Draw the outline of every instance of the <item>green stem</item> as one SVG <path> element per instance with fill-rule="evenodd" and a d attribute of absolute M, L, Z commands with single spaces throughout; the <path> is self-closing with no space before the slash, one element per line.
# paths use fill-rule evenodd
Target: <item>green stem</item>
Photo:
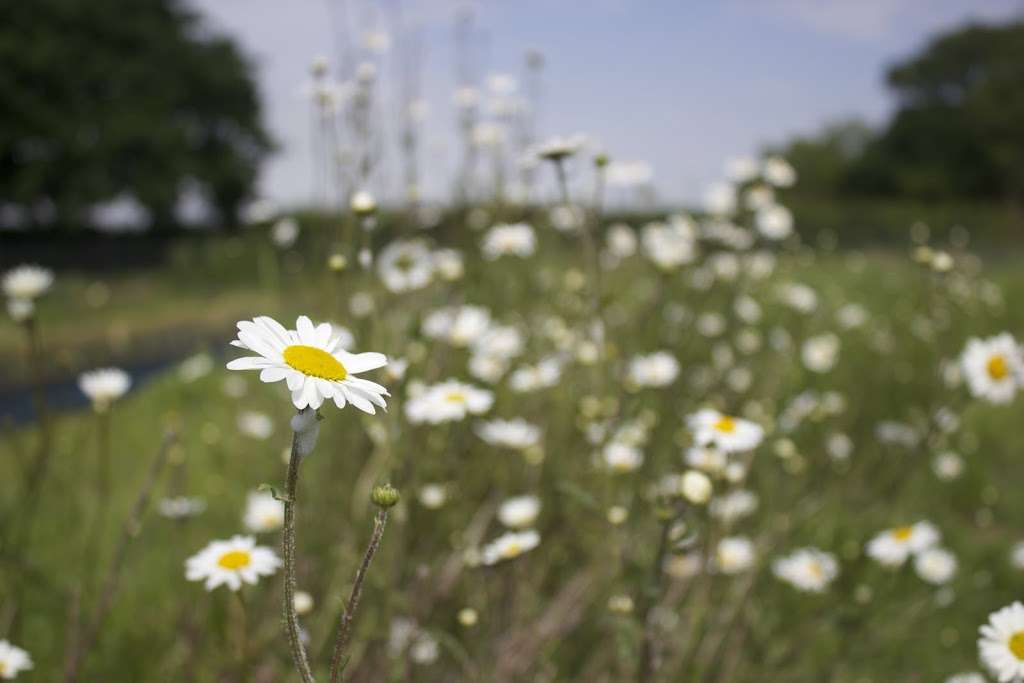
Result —
<path fill-rule="evenodd" d="M 303 683 L 315 683 L 301 639 L 299 622 L 294 603 L 294 598 L 297 584 L 295 563 L 296 559 L 295 522 L 299 468 L 302 456 L 298 449 L 299 435 L 294 433 L 286 478 L 284 505 L 284 519 L 282 537 L 282 551 L 284 558 L 284 569 L 285 573 L 283 609 L 287 635 L 294 664 Z"/>

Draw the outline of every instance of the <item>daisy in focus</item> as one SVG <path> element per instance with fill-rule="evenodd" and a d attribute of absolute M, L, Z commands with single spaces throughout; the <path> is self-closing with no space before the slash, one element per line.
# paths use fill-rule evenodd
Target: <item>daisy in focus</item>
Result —
<path fill-rule="evenodd" d="M 687 418 L 688 427 L 694 432 L 696 442 L 703 446 L 712 445 L 726 453 L 750 451 L 757 447 L 763 439 L 764 431 L 760 425 L 750 421 L 726 415 L 711 409 L 703 409 Z"/>
<path fill-rule="evenodd" d="M 307 316 L 297 318 L 295 330 L 288 330 L 275 320 L 264 315 L 250 320 L 237 323 L 239 337 L 230 344 L 257 354 L 236 359 L 227 364 L 228 370 L 260 370 L 260 380 L 269 383 L 285 380 L 290 391 L 293 405 L 300 410 L 305 408 L 318 409 L 327 399 L 332 399 L 338 408 L 344 408 L 348 403 L 369 414 L 375 414 L 375 406 L 386 409 L 385 397 L 390 395 L 383 386 L 354 375 L 385 366 L 388 358 L 380 353 L 351 353 L 341 348 L 340 337 L 328 322 L 314 326 Z"/>
<path fill-rule="evenodd" d="M 186 561 L 186 579 L 190 581 L 205 581 L 205 590 L 210 591 L 219 586 L 225 585 L 232 591 L 238 591 L 243 583 L 255 585 L 261 576 L 271 576 L 283 563 L 270 548 L 255 545 L 255 537 L 237 535 L 228 540 L 213 541 L 198 553 Z"/>
<path fill-rule="evenodd" d="M 866 547 L 867 554 L 884 566 L 893 568 L 902 566 L 911 555 L 915 555 L 924 551 L 933 546 L 939 541 L 940 535 L 937 529 L 926 520 L 915 524 L 893 528 L 882 532 L 870 540 Z"/>
<path fill-rule="evenodd" d="M 819 593 L 824 591 L 833 580 L 838 576 L 839 570 L 838 562 L 832 554 L 813 548 L 804 548 L 795 551 L 787 556 L 776 560 L 771 567 L 776 577 L 802 591 Z"/>
<path fill-rule="evenodd" d="M 1024 678 L 1024 606 L 1018 601 L 991 614 L 988 623 L 979 627 L 980 637 L 978 641 L 979 656 L 984 666 L 1002 683 L 1008 683 L 1018 681 Z"/>
<path fill-rule="evenodd" d="M 7 680 L 13 680 L 19 673 L 33 668 L 33 663 L 28 652 L 18 647 L 13 645 L 6 640 L 0 640 L 0 678 Z"/>
<path fill-rule="evenodd" d="M 961 367 L 970 392 L 973 396 L 985 399 L 994 403 L 1007 403 L 1013 400 L 1020 385 L 1024 378 L 1024 355 L 1015 339 L 1008 332 L 985 339 L 973 338 L 969 340 L 961 358 Z"/>

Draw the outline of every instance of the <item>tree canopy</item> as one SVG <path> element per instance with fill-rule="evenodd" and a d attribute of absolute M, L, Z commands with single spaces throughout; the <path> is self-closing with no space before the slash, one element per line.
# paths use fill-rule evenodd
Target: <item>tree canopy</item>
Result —
<path fill-rule="evenodd" d="M 0 13 L 0 189 L 0 206 L 18 212 L 29 225 L 71 226 L 85 224 L 95 204 L 130 196 L 147 208 L 154 227 L 173 226 L 176 203 L 186 187 L 199 187 L 224 224 L 234 224 L 239 204 L 251 193 L 260 161 L 272 148 L 262 124 L 259 99 L 249 63 L 229 39 L 212 34 L 197 16 L 176 0 L 36 0 L 4 3 Z"/>

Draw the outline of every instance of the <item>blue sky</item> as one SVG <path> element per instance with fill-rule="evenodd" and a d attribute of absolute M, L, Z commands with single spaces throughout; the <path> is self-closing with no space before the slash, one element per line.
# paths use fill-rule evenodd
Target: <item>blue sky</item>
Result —
<path fill-rule="evenodd" d="M 478 72 L 520 73 L 525 51 L 538 48 L 546 57 L 540 124 L 542 135 L 584 132 L 601 142 L 614 158 L 652 163 L 659 198 L 667 202 L 692 201 L 721 174 L 726 159 L 756 152 L 762 145 L 816 130 L 828 121 L 853 116 L 883 122 L 893 104 L 883 84 L 884 67 L 920 48 L 932 33 L 970 19 L 999 20 L 1024 13 L 1024 0 L 484 0 L 474 3 L 477 29 L 484 38 Z M 359 36 L 366 30 L 386 30 L 392 37 L 393 49 L 382 58 L 382 125 L 394 131 L 398 107 L 387 99 L 396 90 L 402 25 L 418 27 L 420 91 L 429 104 L 421 167 L 426 194 L 438 197 L 446 193 L 458 150 L 451 98 L 456 85 L 453 41 L 455 1 L 434 0 L 190 0 L 215 29 L 234 36 L 257 65 L 268 125 L 282 149 L 266 166 L 261 182 L 263 194 L 286 205 L 306 202 L 312 195 L 310 104 L 301 94 L 311 60 L 320 55 L 336 55 L 345 35 Z M 383 177 L 376 191 L 384 196 L 394 189 L 396 178 Z"/>

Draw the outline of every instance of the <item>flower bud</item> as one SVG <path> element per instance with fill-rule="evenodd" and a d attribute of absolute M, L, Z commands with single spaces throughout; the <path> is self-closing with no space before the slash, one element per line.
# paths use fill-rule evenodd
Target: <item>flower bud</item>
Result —
<path fill-rule="evenodd" d="M 398 490 L 389 484 L 385 484 L 374 487 L 371 493 L 371 500 L 373 504 L 383 509 L 387 509 L 392 507 L 397 504 L 400 498 Z"/>

